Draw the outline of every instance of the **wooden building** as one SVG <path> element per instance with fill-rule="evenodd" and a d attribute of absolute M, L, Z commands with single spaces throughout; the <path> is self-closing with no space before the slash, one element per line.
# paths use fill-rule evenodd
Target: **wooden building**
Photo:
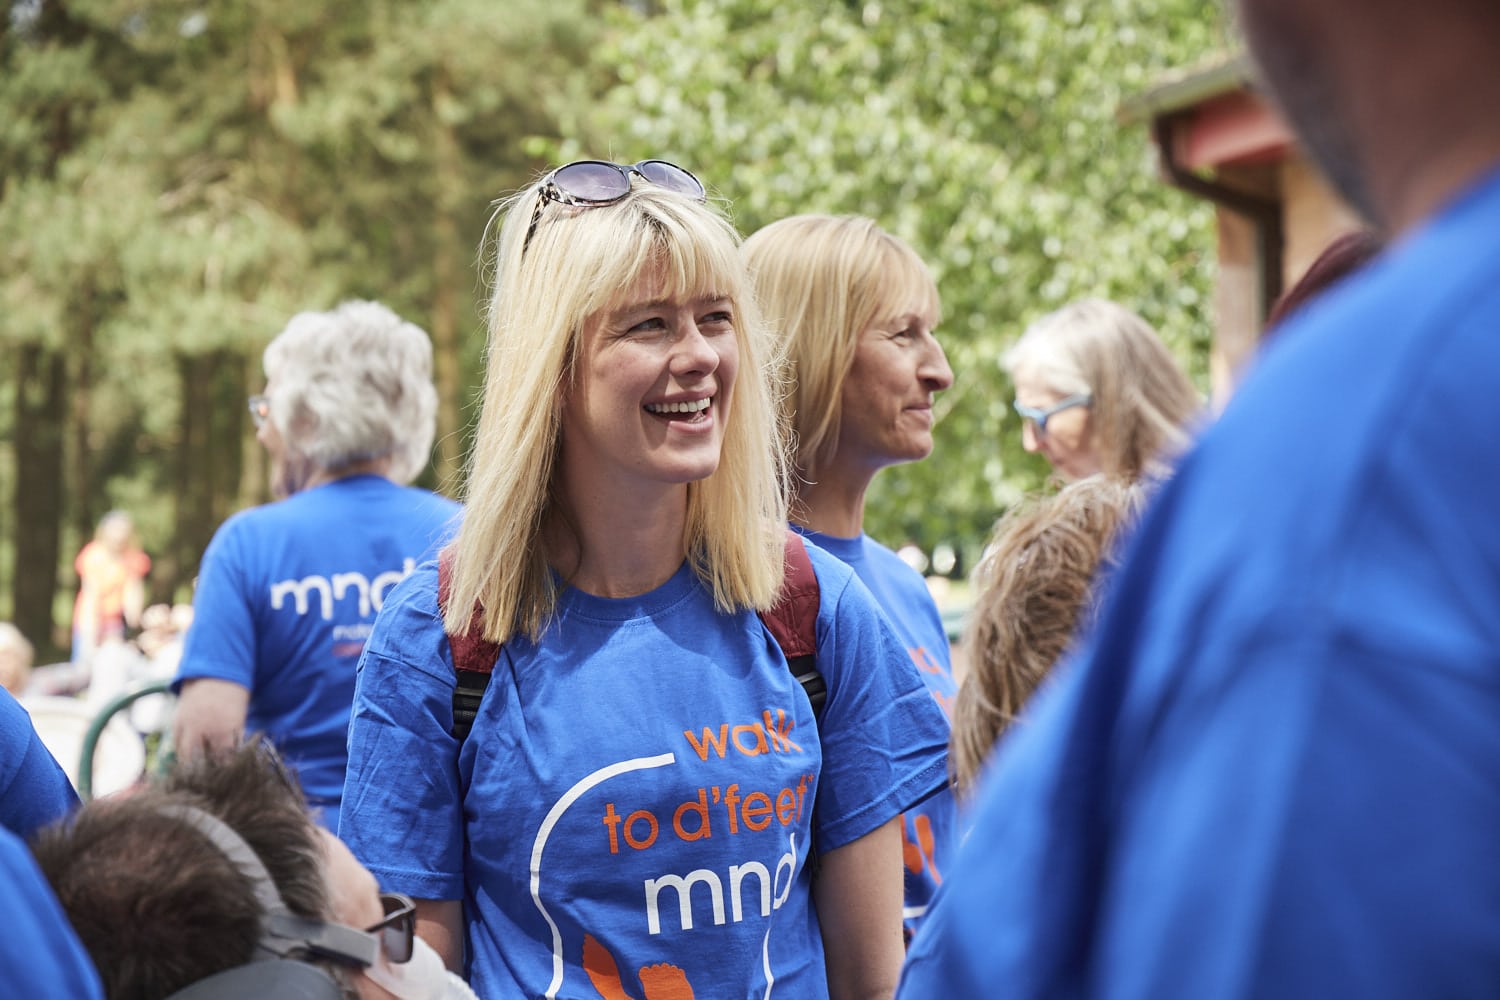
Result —
<path fill-rule="evenodd" d="M 1293 134 L 1257 87 L 1248 57 L 1238 56 L 1176 77 L 1122 106 L 1121 119 L 1148 127 L 1157 146 L 1164 180 L 1216 205 L 1219 274 L 1213 300 L 1215 331 L 1211 370 L 1213 400 L 1219 407 L 1233 390 L 1236 372 L 1252 354 L 1270 307 L 1283 288 L 1293 284 L 1332 239 L 1362 224 L 1358 216 L 1331 188 L 1298 146 Z"/>

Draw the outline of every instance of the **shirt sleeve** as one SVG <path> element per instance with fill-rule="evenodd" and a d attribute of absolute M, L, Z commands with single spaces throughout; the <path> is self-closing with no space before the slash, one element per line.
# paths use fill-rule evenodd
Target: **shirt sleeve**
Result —
<path fill-rule="evenodd" d="M 0 744 L 3 748 L 3 757 L 0 761 L 0 824 L 22 838 L 29 838 L 36 829 L 62 818 L 78 807 L 79 799 L 66 773 L 41 740 L 25 708 L 7 692 L 0 690 Z"/>
<path fill-rule="evenodd" d="M 459 741 L 451 735 L 454 667 L 437 605 L 436 563 L 429 563 L 414 572 L 388 595 L 359 663 L 349 737 L 349 759 L 338 834 L 386 889 L 425 899 L 461 899 L 464 895 L 463 820 L 462 789 L 458 769 Z"/>
<path fill-rule="evenodd" d="M 194 599 L 194 619 L 186 634 L 178 674 L 172 686 L 178 691 L 183 681 L 198 678 L 212 678 L 231 681 L 253 691 L 257 648 L 257 630 L 255 624 L 252 594 L 246 576 L 242 522 L 233 518 L 220 528 L 208 546 L 201 564 Z"/>
<path fill-rule="evenodd" d="M 944 787 L 947 780 L 947 725 L 945 716 L 873 597 L 848 568 L 821 552 L 812 553 L 820 585 L 817 662 L 830 692 L 818 726 L 823 757 L 817 804 L 818 849 L 833 850 L 871 832 Z"/>

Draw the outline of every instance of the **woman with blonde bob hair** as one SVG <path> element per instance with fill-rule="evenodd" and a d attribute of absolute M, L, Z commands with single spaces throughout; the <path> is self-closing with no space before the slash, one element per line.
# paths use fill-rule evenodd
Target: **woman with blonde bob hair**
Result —
<path fill-rule="evenodd" d="M 994 743 L 1015 721 L 1039 685 L 1090 622 L 1101 597 L 1097 583 L 1102 568 L 1113 565 L 1122 537 L 1138 520 L 1147 498 L 1146 487 L 1133 479 L 1095 475 L 1069 484 L 1056 494 L 1012 509 L 997 525 L 990 545 L 974 576 L 976 598 L 964 642 L 970 668 L 959 691 L 954 713 L 950 761 L 956 789 L 967 800 Z"/>
<path fill-rule="evenodd" d="M 784 414 L 797 443 L 792 522 L 804 536 L 848 564 L 881 604 L 938 704 L 951 705 L 955 693 L 946 630 L 924 579 L 889 549 L 863 533 L 865 494 L 876 473 L 886 466 L 925 458 L 933 450 L 933 397 L 952 383 L 953 376 L 934 332 L 941 313 L 938 290 L 926 265 L 910 246 L 865 217 L 805 214 L 780 220 L 753 234 L 744 245 L 761 303 L 781 331 L 795 376 Z M 914 935 L 938 885 L 952 838 L 953 799 L 946 789 L 906 813 L 902 821 L 905 868 L 905 930 Z"/>
<path fill-rule="evenodd" d="M 1034 322 L 1003 358 L 1015 385 L 1015 408 L 1023 419 L 1023 446 L 1030 452 L 1040 451 L 1067 482 L 1097 473 L 1130 477 L 1161 476 L 1187 444 L 1202 407 L 1196 392 L 1152 327 L 1132 311 L 1108 300 L 1085 299 L 1066 306 Z"/>
<path fill-rule="evenodd" d="M 753 300 L 735 232 L 687 170 L 656 159 L 631 166 L 583 160 L 555 169 L 503 205 L 494 261 L 485 398 L 471 460 L 465 521 L 446 565 L 420 568 L 389 597 L 361 662 L 342 835 L 387 888 L 417 897 L 419 929 L 455 968 L 462 957 L 480 995 L 764 996 L 861 996 L 892 992 L 900 965 L 900 812 L 942 784 L 943 723 L 877 608 L 843 565 L 808 547 L 819 590 L 817 664 L 830 693 L 818 717 L 757 612 L 778 599 L 786 550 L 783 449 L 777 430 L 778 357 Z M 468 731 L 454 729 L 455 664 L 449 637 L 494 642 L 493 670 Z"/>

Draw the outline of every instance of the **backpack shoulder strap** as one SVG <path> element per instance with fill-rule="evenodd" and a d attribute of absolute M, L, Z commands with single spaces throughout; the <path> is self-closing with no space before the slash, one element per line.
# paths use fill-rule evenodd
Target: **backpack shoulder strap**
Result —
<path fill-rule="evenodd" d="M 816 665 L 817 640 L 816 625 L 820 602 L 819 585 L 804 541 L 798 533 L 788 528 L 785 539 L 783 588 L 774 605 L 760 614 L 761 619 L 778 643 L 788 662 L 788 668 L 807 693 L 815 714 L 819 714 L 827 696 L 826 684 Z"/>
<path fill-rule="evenodd" d="M 477 602 L 466 630 L 461 634 L 447 633 L 456 673 L 456 679 L 453 697 L 453 722 L 452 735 L 462 744 L 471 728 L 500 652 L 500 645 L 483 638 L 481 610 Z M 439 611 L 446 610 L 450 595 L 452 556 L 450 551 L 444 549 L 439 558 Z"/>

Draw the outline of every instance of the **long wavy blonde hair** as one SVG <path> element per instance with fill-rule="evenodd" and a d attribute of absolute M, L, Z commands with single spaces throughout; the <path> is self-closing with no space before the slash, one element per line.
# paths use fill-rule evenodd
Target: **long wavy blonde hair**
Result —
<path fill-rule="evenodd" d="M 1099 594 L 1095 584 L 1101 565 L 1112 561 L 1121 534 L 1138 519 L 1147 497 L 1146 487 L 1133 479 L 1099 475 L 1072 482 L 1055 495 L 1014 508 L 997 524 L 988 552 L 974 574 L 977 596 L 964 642 L 969 668 L 955 701 L 949 765 L 959 794 L 966 796 L 996 740 L 1008 729 L 1054 664 L 1067 652 L 1076 635 L 1092 620 Z"/>
<path fill-rule="evenodd" d="M 724 297 L 732 302 L 740 362 L 717 471 L 688 486 L 685 547 L 694 570 L 710 589 L 720 610 L 769 607 L 781 586 L 787 464 L 777 418 L 783 364 L 753 299 L 734 226 L 711 205 L 642 181 L 620 203 L 588 209 L 541 203 L 541 180 L 501 205 L 488 319 L 487 368 L 483 402 L 468 471 L 464 522 L 452 547 L 451 594 L 444 613 L 449 632 L 464 630 L 477 601 L 485 638 L 501 643 L 518 634 L 538 638 L 552 614 L 558 594 L 542 548 L 543 530 L 561 517 L 552 492 L 561 432 L 561 402 L 573 369 L 580 333 L 591 319 L 622 304 L 623 297 L 648 269 L 666 278 L 668 294 L 685 298 Z M 526 243 L 533 217 L 537 228 Z"/>

